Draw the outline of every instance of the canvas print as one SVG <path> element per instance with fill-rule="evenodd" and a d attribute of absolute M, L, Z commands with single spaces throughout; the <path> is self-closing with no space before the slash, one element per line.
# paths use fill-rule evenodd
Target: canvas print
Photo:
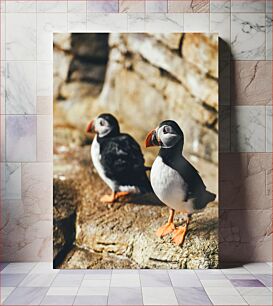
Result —
<path fill-rule="evenodd" d="M 54 116 L 53 241 L 54 268 L 70 269 L 205 269 L 218 267 L 218 58 L 218 34 L 208 33 L 54 33 L 54 87 Z"/>

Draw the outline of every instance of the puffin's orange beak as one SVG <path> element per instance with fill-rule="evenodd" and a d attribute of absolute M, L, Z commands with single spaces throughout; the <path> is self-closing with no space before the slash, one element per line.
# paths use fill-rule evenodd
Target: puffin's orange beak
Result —
<path fill-rule="evenodd" d="M 94 120 L 92 120 L 88 125 L 86 129 L 87 134 L 88 133 L 90 133 L 94 132 Z"/>
<path fill-rule="evenodd" d="M 150 131 L 146 137 L 145 144 L 146 147 L 156 146 L 157 145 L 154 140 L 156 140 L 156 129 L 154 129 Z"/>

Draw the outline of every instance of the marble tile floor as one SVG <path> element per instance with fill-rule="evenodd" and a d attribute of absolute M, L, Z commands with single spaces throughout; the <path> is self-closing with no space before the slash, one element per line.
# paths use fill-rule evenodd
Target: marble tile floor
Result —
<path fill-rule="evenodd" d="M 33 263 L 25 262 L 20 263 L 0 263 L 1 305 L 272 305 L 272 263 L 251 263 L 231 268 L 212 270 L 62 270 L 52 269 L 51 263 L 47 262 Z"/>

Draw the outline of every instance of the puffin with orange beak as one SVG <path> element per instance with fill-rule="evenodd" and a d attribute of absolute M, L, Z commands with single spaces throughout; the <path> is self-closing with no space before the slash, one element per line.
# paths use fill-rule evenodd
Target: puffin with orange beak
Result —
<path fill-rule="evenodd" d="M 144 193 L 153 191 L 146 173 L 147 168 L 145 167 L 143 155 L 140 147 L 136 141 L 128 134 L 121 133 L 118 121 L 112 114 L 101 114 L 89 123 L 86 132 L 90 133 L 94 132 L 96 133 L 91 146 L 91 156 L 94 166 L 102 180 L 109 186 L 112 191 L 111 195 L 105 195 L 101 198 L 101 202 L 112 203 L 118 199 L 118 198 L 126 196 L 131 193 Z"/>
<path fill-rule="evenodd" d="M 157 230 L 156 235 L 162 237 L 171 233 L 173 234 L 172 240 L 175 244 L 179 245 L 183 244 L 190 219 L 191 214 L 195 211 L 202 209 L 210 202 L 214 201 L 216 197 L 212 192 L 207 191 L 204 183 L 198 172 L 185 158 L 182 153 L 184 142 L 184 135 L 178 124 L 174 121 L 170 120 L 162 121 L 159 126 L 148 134 L 145 141 L 146 147 L 156 146 L 160 147 L 159 153 L 152 166 L 150 179 L 153 190 L 159 199 L 169 207 L 169 215 L 168 222 Z M 186 223 L 180 227 L 176 227 L 174 223 L 174 217 L 175 211 L 183 212 L 186 216 Z"/>

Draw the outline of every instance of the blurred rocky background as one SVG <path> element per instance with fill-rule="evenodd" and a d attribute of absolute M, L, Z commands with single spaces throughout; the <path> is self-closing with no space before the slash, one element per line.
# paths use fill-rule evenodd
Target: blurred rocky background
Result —
<path fill-rule="evenodd" d="M 213 34 L 180 33 L 164 34 L 115 34 L 54 34 L 54 250 L 55 266 L 61 266 L 65 268 L 111 267 L 178 268 L 201 268 L 218 267 L 218 243 L 217 239 L 218 217 L 217 203 L 211 203 L 204 213 L 197 214 L 193 221 L 191 234 L 188 234 L 188 242 L 181 248 L 172 245 L 168 239 L 164 242 L 155 237 L 154 230 L 166 219 L 167 209 L 157 205 L 136 204 L 132 201 L 126 205 L 118 204 L 113 208 L 98 202 L 99 195 L 109 192 L 97 176 L 90 160 L 89 151 L 92 140 L 85 132 L 86 124 L 100 112 L 111 112 L 118 118 L 122 130 L 131 134 L 142 146 L 148 130 L 157 126 L 160 121 L 167 119 L 176 120 L 183 129 L 185 136 L 184 153 L 200 172 L 209 190 L 218 194 L 218 36 Z M 143 149 L 147 165 L 151 165 L 157 153 L 157 149 L 147 150 Z M 135 214 L 144 216 L 139 220 L 135 220 Z M 150 219 L 149 230 L 144 230 Z"/>

